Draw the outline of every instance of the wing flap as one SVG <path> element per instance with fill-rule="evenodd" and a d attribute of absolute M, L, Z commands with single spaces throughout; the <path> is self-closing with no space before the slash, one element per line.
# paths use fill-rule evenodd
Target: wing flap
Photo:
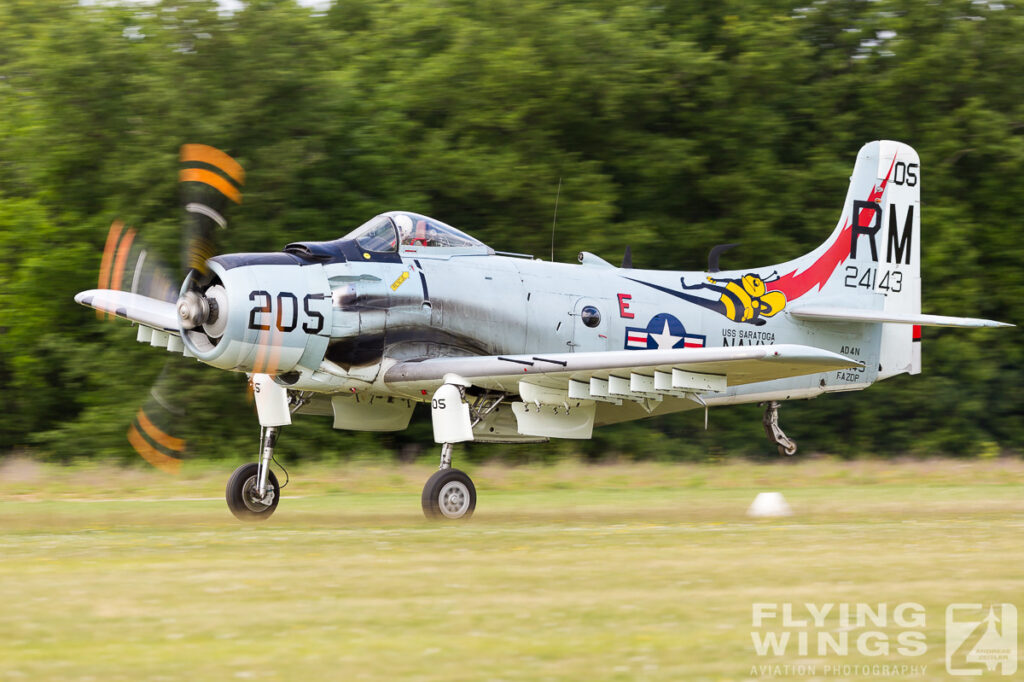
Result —
<path fill-rule="evenodd" d="M 798 319 L 829 322 L 889 323 L 938 327 L 961 327 L 976 328 L 1011 327 L 1016 325 L 986 319 L 919 314 L 894 313 L 882 311 L 820 306 L 807 306 L 794 309 L 788 311 L 791 316 Z"/>
<path fill-rule="evenodd" d="M 413 391 L 430 390 L 443 383 L 445 374 L 455 374 L 480 387 L 517 393 L 520 381 L 551 388 L 567 389 L 569 381 L 588 382 L 592 378 L 607 380 L 610 375 L 629 379 L 632 374 L 653 375 L 654 371 L 670 372 L 674 369 L 708 375 L 724 375 L 727 385 L 739 385 L 859 366 L 858 362 L 836 353 L 813 347 L 788 344 L 775 345 L 713 348 L 671 349 L 495 356 L 477 356 L 429 359 L 396 363 L 385 373 L 384 382 L 393 388 Z"/>
<path fill-rule="evenodd" d="M 126 319 L 139 324 L 171 334 L 180 335 L 176 305 L 166 301 L 124 291 L 101 289 L 82 291 L 75 296 L 75 301 L 82 305 Z"/>

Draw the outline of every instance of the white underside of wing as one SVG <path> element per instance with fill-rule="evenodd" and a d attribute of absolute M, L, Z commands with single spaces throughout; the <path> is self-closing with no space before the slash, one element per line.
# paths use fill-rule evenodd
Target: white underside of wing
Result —
<path fill-rule="evenodd" d="M 169 334 L 180 335 L 175 304 L 165 301 L 129 292 L 116 290 L 97 289 L 80 292 L 75 297 L 76 302 L 96 309 Z"/>
<path fill-rule="evenodd" d="M 521 383 L 566 390 L 570 381 L 581 382 L 617 380 L 636 381 L 655 380 L 655 372 L 671 375 L 673 370 L 708 376 L 708 380 L 723 379 L 726 386 L 746 384 L 860 366 L 858 362 L 836 353 L 808 346 L 782 344 L 776 345 L 712 348 L 604 351 L 596 352 L 440 358 L 401 362 L 390 368 L 383 379 L 390 388 L 406 391 L 430 390 L 442 384 L 446 374 L 455 374 L 482 388 L 518 393 Z"/>

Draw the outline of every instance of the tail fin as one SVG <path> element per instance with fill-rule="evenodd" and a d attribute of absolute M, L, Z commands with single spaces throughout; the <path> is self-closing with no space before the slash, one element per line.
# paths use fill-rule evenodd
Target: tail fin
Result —
<path fill-rule="evenodd" d="M 768 283 L 768 289 L 782 291 L 787 297 L 787 309 L 795 313 L 812 302 L 815 307 L 825 304 L 850 309 L 879 311 L 895 317 L 908 317 L 920 314 L 920 191 L 921 173 L 919 157 L 910 146 L 894 141 L 876 141 L 865 144 L 859 151 L 840 219 L 828 240 L 809 254 L 778 266 L 779 279 Z M 920 328 L 909 324 L 883 324 L 878 352 L 879 379 L 906 372 L 916 375 L 920 370 Z"/>

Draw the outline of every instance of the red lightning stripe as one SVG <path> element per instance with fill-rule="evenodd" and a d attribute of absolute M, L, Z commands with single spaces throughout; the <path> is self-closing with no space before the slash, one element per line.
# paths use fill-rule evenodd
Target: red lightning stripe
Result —
<path fill-rule="evenodd" d="M 780 291 L 785 294 L 787 301 L 795 300 L 815 287 L 821 288 L 828 280 L 836 269 L 840 265 L 849 257 L 852 226 L 847 220 L 834 243 L 815 262 L 802 272 L 793 271 L 770 283 L 769 290 Z M 895 155 L 885 178 L 869 195 L 867 201 L 873 203 L 880 200 L 891 175 L 895 162 Z M 858 217 L 858 224 L 863 227 L 867 227 L 873 211 L 869 209 L 862 209 Z"/>

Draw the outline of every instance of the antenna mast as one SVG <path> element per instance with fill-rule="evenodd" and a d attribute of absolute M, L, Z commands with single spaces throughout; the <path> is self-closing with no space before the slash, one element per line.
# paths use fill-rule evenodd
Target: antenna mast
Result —
<path fill-rule="evenodd" d="M 554 262 L 555 227 L 559 197 L 560 195 L 561 177 L 559 178 L 558 187 L 556 193 L 556 200 L 555 202 L 551 236 L 551 262 Z"/>

